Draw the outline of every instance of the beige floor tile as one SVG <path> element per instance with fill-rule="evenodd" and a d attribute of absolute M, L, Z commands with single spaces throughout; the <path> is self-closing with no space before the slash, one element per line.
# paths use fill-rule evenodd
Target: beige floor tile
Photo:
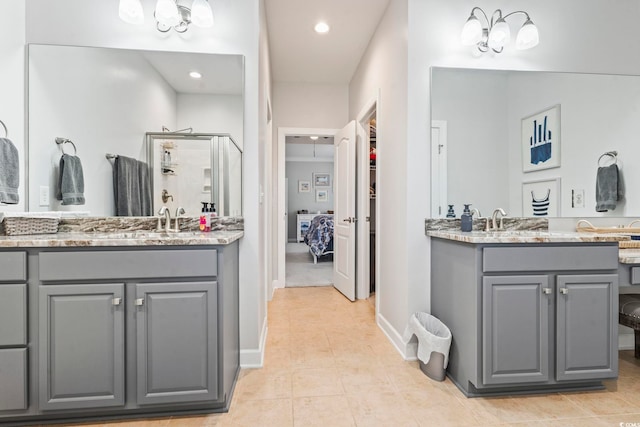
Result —
<path fill-rule="evenodd" d="M 315 397 L 297 398 L 293 400 L 293 406 L 294 426 L 307 427 L 317 426 L 322 427 L 329 426 L 333 427 L 352 426 L 356 425 L 347 401 L 344 397 L 336 396 L 330 396 L 326 397 Z"/>
<path fill-rule="evenodd" d="M 230 425 L 232 416 L 228 413 L 224 413 L 220 414 L 213 414 L 185 417 L 172 417 L 168 425 L 170 427 L 208 427 L 213 426 L 220 427 Z"/>
<path fill-rule="evenodd" d="M 290 370 L 262 368 L 264 369 L 255 369 L 247 370 L 237 384 L 234 394 L 234 399 L 245 400 L 276 399 L 281 398 L 290 398 L 292 390 L 291 375 Z"/>
<path fill-rule="evenodd" d="M 568 393 L 565 396 L 592 415 L 604 415 L 623 414 L 636 413 L 640 412 L 640 406 L 631 403 L 623 399 L 621 393 L 604 391 L 600 392 L 580 393 Z"/>
<path fill-rule="evenodd" d="M 273 348 L 268 346 L 265 350 L 265 354 L 263 368 L 266 369 L 291 369 L 292 363 L 291 352 L 289 348 Z"/>
<path fill-rule="evenodd" d="M 292 367 L 294 369 L 307 369 L 325 367 L 336 367 L 336 361 L 332 352 L 330 349 L 319 350 L 315 350 L 303 347 L 299 348 L 295 348 L 291 349 Z"/>
<path fill-rule="evenodd" d="M 114 422 L 105 423 L 104 425 L 108 427 L 161 427 L 168 426 L 170 422 L 170 417 L 166 417 L 164 418 L 156 418 L 141 420 L 132 419 L 130 420 Z M 88 426 L 93 424 L 87 424 L 83 426 Z"/>
<path fill-rule="evenodd" d="M 232 411 L 231 426 L 242 427 L 293 427 L 293 411 L 291 399 L 270 399 L 268 400 L 246 401 L 240 401 Z"/>
<path fill-rule="evenodd" d="M 384 368 L 379 365 L 363 367 L 345 366 L 338 363 L 340 376 L 346 394 L 358 394 L 362 392 L 362 388 L 375 389 L 383 391 L 396 391 L 390 381 Z"/>
<path fill-rule="evenodd" d="M 352 413 L 358 426 L 413 426 L 417 426 L 418 424 L 412 413 L 409 412 L 407 405 L 403 398 L 396 392 L 388 391 L 374 394 L 363 393 L 359 395 L 351 395 L 347 396 Z"/>
<path fill-rule="evenodd" d="M 313 369 L 306 369 L 294 370 L 292 375 L 293 393 L 293 398 L 304 397 L 327 396 L 344 395 L 344 390 L 338 370 L 335 368 L 317 368 Z"/>

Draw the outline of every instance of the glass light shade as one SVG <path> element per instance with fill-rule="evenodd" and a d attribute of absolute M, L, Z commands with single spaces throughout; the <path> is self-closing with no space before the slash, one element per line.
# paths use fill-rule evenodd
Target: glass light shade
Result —
<path fill-rule="evenodd" d="M 178 25 L 180 21 L 180 17 L 177 6 L 176 2 L 173 0 L 158 0 L 156 4 L 155 15 L 156 20 L 160 23 L 166 26 L 173 26 Z"/>
<path fill-rule="evenodd" d="M 523 26 L 519 31 L 517 35 L 516 42 L 516 48 L 520 50 L 524 50 L 532 48 L 539 44 L 539 33 L 537 28 L 533 22 L 529 18 Z"/>
<path fill-rule="evenodd" d="M 119 5 L 119 15 L 120 19 L 126 22 L 131 24 L 140 25 L 144 23 L 144 18 L 143 9 L 140 0 L 120 0 Z"/>
<path fill-rule="evenodd" d="M 488 42 L 489 47 L 496 50 L 499 50 L 503 47 L 509 43 L 511 35 L 510 33 L 510 29 L 508 25 L 503 18 L 499 18 L 494 25 L 489 33 Z"/>
<path fill-rule="evenodd" d="M 212 27 L 214 22 L 213 18 L 213 14 L 210 6 L 207 0 L 194 0 L 191 10 L 191 20 L 193 24 L 199 27 L 206 28 Z"/>
<path fill-rule="evenodd" d="M 465 24 L 462 30 L 461 35 L 461 41 L 463 45 L 467 46 L 471 46 L 475 45 L 482 40 L 482 26 L 479 20 L 473 15 L 471 15 Z"/>

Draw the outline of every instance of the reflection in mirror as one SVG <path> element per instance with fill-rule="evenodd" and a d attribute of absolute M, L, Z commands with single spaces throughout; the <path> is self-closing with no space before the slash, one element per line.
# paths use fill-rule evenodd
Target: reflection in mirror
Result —
<path fill-rule="evenodd" d="M 487 217 L 498 207 L 504 208 L 509 216 L 516 217 L 527 211 L 526 197 L 539 182 L 546 182 L 552 191 L 558 185 L 557 216 L 569 217 L 626 216 L 640 216 L 640 197 L 635 196 L 640 185 L 640 147 L 636 141 L 640 130 L 640 76 L 635 76 L 440 68 L 434 67 L 431 74 L 432 153 L 432 217 L 445 217 L 449 205 L 454 205 L 455 216 L 459 218 L 464 203 L 469 203 Z M 530 126 L 524 119 L 556 105 L 560 106 L 559 142 L 560 166 L 524 172 L 523 151 L 528 149 Z M 618 151 L 617 161 L 626 195 L 612 211 L 596 213 L 596 178 L 599 158 L 607 151 Z"/>
<path fill-rule="evenodd" d="M 195 133 L 202 133 L 231 135 L 237 149 L 229 147 L 229 159 L 233 157 L 238 167 L 220 175 L 220 180 L 233 179 L 235 182 L 221 182 L 230 189 L 224 215 L 241 214 L 241 152 L 243 144 L 243 104 L 244 68 L 242 55 L 221 55 L 44 45 L 29 45 L 28 86 L 28 208 L 32 211 L 63 210 L 87 211 L 93 216 L 109 216 L 115 213 L 112 161 L 105 159 L 107 153 L 147 161 L 145 139 L 146 133 L 189 128 Z M 58 184 L 60 156 L 74 150 L 55 144 L 56 136 L 73 141 L 84 172 L 84 205 L 63 205 L 55 197 Z M 180 164 L 181 171 L 189 170 L 193 161 L 193 168 L 202 171 L 202 167 L 187 155 Z M 188 75 L 192 71 L 197 71 L 203 76 L 197 80 Z"/>
<path fill-rule="evenodd" d="M 180 207 L 184 208 L 186 215 L 194 216 L 199 214 L 203 202 L 214 204 L 218 216 L 239 216 L 241 212 L 241 194 L 242 172 L 241 151 L 230 135 L 218 134 L 187 134 L 177 133 L 170 135 L 163 133 L 147 133 L 147 163 L 151 166 L 153 212 L 157 211 L 162 206 L 167 206 L 173 213 Z"/>

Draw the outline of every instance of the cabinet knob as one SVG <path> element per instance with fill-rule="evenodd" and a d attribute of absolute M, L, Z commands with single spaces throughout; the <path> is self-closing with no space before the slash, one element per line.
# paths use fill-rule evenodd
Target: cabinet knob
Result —
<path fill-rule="evenodd" d="M 552 293 L 552 289 L 550 288 L 543 288 L 542 290 L 543 294 L 546 294 L 547 295 Z"/>
<path fill-rule="evenodd" d="M 560 294 L 565 295 L 569 294 L 568 293 L 568 289 L 566 288 L 560 288 Z"/>
<path fill-rule="evenodd" d="M 136 300 L 135 298 L 134 305 L 137 306 L 143 306 L 144 300 L 143 298 L 137 298 Z"/>
<path fill-rule="evenodd" d="M 121 305 L 122 299 L 123 298 L 117 297 L 112 299 L 112 305 L 117 306 Z"/>

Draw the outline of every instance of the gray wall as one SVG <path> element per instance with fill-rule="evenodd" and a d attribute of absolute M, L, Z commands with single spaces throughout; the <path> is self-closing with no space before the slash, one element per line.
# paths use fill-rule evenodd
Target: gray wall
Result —
<path fill-rule="evenodd" d="M 288 199 L 287 203 L 288 221 L 288 239 L 295 239 L 297 221 L 296 216 L 298 210 L 306 209 L 311 213 L 316 213 L 318 210 L 325 214 L 327 210 L 332 210 L 334 197 L 333 192 L 334 166 L 333 162 L 286 161 L 286 178 L 288 178 Z M 316 189 L 313 185 L 313 172 L 330 173 L 331 177 L 331 187 L 321 187 L 318 189 L 327 189 L 329 198 L 327 202 L 315 202 Z M 311 185 L 311 191 L 307 193 L 298 193 L 298 180 L 310 181 Z"/>

